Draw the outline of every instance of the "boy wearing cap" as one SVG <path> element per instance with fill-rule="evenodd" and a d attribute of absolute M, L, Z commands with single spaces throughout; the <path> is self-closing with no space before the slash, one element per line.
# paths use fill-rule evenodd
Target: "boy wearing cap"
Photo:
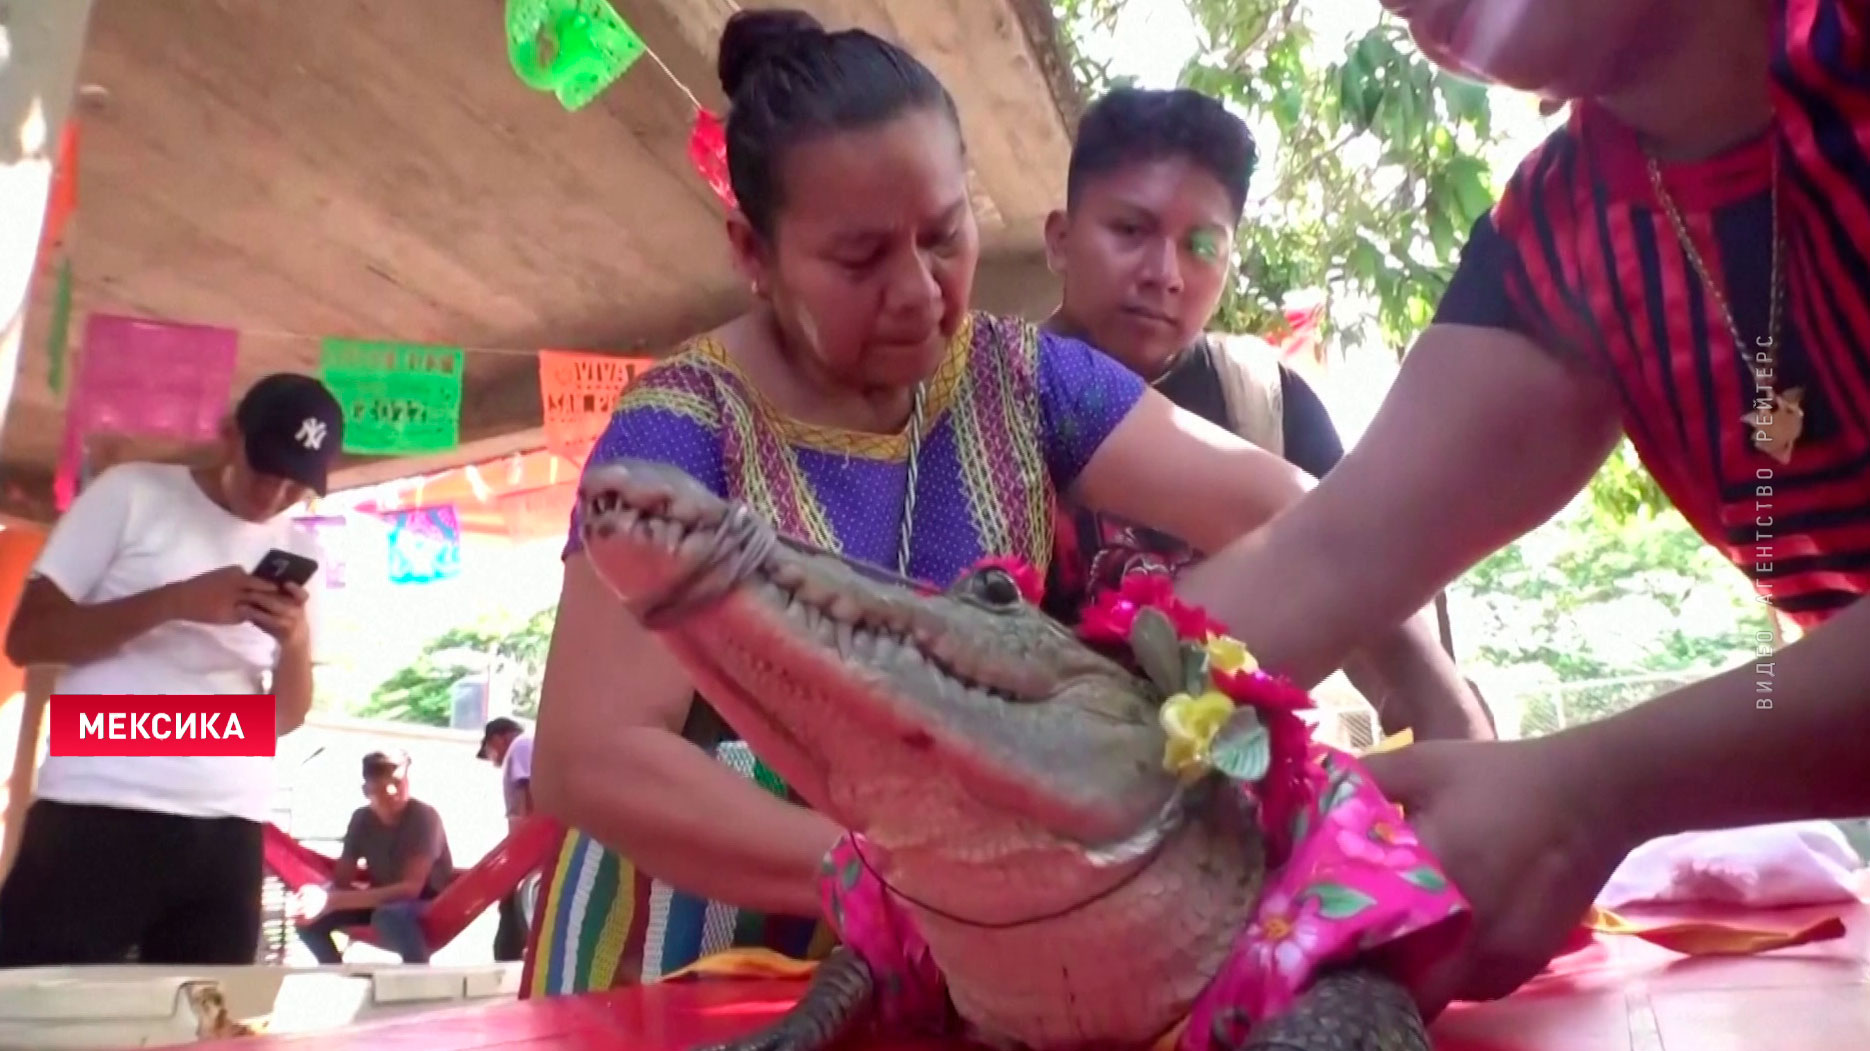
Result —
<path fill-rule="evenodd" d="M 312 700 L 311 645 L 304 588 L 265 582 L 249 572 L 275 547 L 315 558 L 316 543 L 289 513 L 312 493 L 324 494 L 329 468 L 342 446 L 343 414 L 333 394 L 311 377 L 280 373 L 258 381 L 223 425 L 215 463 L 207 467 L 135 462 L 112 466 L 86 487 L 55 526 L 26 584 L 4 644 L 15 665 L 62 665 L 55 692 L 66 694 L 274 694 L 280 734 L 300 726 Z M 0 967 L 113 963 L 134 952 L 142 962 L 193 965 L 252 963 L 259 945 L 263 823 L 270 817 L 274 760 L 266 757 L 48 757 L 41 767 L 15 865 L 0 890 Z"/>

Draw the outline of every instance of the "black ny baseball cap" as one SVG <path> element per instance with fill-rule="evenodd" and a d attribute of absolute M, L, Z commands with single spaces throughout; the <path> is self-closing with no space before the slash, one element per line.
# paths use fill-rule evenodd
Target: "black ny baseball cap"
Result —
<path fill-rule="evenodd" d="M 277 373 L 261 379 L 246 392 L 235 410 L 235 423 L 242 435 L 249 464 L 256 471 L 302 484 L 320 496 L 326 495 L 330 465 L 342 450 L 344 417 L 341 406 L 329 389 L 315 377 L 293 373 Z"/>

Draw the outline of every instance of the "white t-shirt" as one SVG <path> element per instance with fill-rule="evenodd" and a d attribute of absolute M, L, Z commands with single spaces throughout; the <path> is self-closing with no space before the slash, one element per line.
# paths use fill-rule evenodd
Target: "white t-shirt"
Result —
<path fill-rule="evenodd" d="M 34 568 L 78 604 L 93 604 L 123 598 L 230 565 L 251 569 L 274 547 L 317 558 L 316 539 L 286 513 L 264 524 L 236 518 L 207 497 L 184 466 L 130 462 L 106 470 L 84 489 L 55 525 Z M 270 819 L 275 761 L 269 757 L 47 757 L 38 774 L 37 797 L 71 804 L 104 805 L 196 817 L 238 817 L 260 822 Z M 158 626 L 103 658 L 63 669 L 54 692 L 78 694 L 264 693 L 279 650 L 276 641 L 252 624 L 224 626 L 177 621 Z"/>
<path fill-rule="evenodd" d="M 512 818 L 523 816 L 519 811 L 523 798 L 520 792 L 520 782 L 530 781 L 533 750 L 533 739 L 530 734 L 521 734 L 510 743 L 502 765 L 502 785 L 507 817 Z"/>

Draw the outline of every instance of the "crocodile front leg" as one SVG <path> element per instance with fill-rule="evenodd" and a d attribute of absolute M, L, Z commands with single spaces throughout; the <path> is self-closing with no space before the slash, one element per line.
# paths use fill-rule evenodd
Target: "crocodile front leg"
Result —
<path fill-rule="evenodd" d="M 822 1051 L 839 1041 L 857 1024 L 869 1017 L 873 1003 L 874 981 L 868 965 L 849 948 L 837 948 L 816 967 L 807 989 L 799 1002 L 774 1024 L 746 1036 L 696 1049 L 700 1051 Z"/>
<path fill-rule="evenodd" d="M 1401 985 L 1372 971 L 1354 969 L 1326 974 L 1315 980 L 1289 1011 L 1255 1025 L 1239 1051 L 1431 1051 L 1431 1037 L 1411 996 Z"/>

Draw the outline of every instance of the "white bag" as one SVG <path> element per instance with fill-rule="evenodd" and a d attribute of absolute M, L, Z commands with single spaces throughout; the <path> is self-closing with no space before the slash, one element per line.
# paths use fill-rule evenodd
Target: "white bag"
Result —
<path fill-rule="evenodd" d="M 1813 821 L 1674 835 L 1650 841 L 1631 852 L 1596 899 L 1600 908 L 1613 909 L 1639 904 L 1722 904 L 1761 908 L 1840 903 L 1858 901 L 1858 873 L 1866 864 L 1835 824 Z"/>

